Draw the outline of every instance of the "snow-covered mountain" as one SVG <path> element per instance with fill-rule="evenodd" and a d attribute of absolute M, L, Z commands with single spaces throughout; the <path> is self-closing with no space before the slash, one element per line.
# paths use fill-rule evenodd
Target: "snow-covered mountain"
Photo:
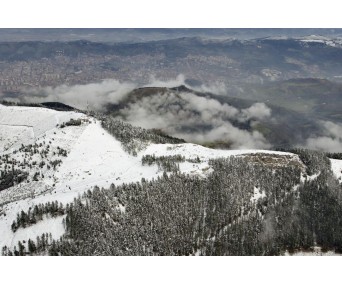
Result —
<path fill-rule="evenodd" d="M 206 178 L 213 170 L 209 160 L 234 156 L 243 158 L 248 163 L 261 163 L 275 168 L 280 167 L 293 167 L 299 169 L 302 173 L 301 183 L 315 178 L 315 174 L 311 176 L 306 175 L 306 167 L 297 154 L 260 150 L 219 150 L 206 148 L 199 145 L 187 143 L 173 144 L 155 144 L 150 141 L 144 142 L 137 153 L 133 155 L 127 152 L 120 141 L 103 128 L 100 119 L 77 111 L 58 111 L 46 108 L 35 107 L 7 106 L 0 104 L 0 248 L 5 247 L 12 249 L 17 246 L 19 241 L 27 247 L 28 239 L 34 240 L 44 233 L 48 233 L 53 240 L 59 239 L 65 232 L 65 212 L 54 217 L 48 214 L 44 215 L 42 220 L 33 224 L 13 229 L 12 225 L 18 214 L 32 210 L 36 205 L 56 202 L 65 206 L 83 193 L 92 190 L 94 186 L 108 188 L 113 184 L 117 186 L 143 180 L 150 181 L 162 176 L 165 170 L 157 163 L 144 164 L 141 160 L 149 158 L 157 159 L 165 156 L 174 157 L 181 157 L 178 164 L 180 173 Z M 333 173 L 341 182 L 342 174 L 342 160 L 331 160 Z M 256 186 L 251 194 L 250 202 L 255 203 L 266 196 L 264 191 Z M 120 211 L 125 212 L 125 205 L 120 204 Z M 292 190 L 297 190 L 298 184 Z"/>
<path fill-rule="evenodd" d="M 274 36 L 266 38 L 266 39 L 271 40 L 284 40 L 282 41 L 289 40 L 294 40 L 305 43 L 316 43 L 333 47 L 340 48 L 341 48 L 342 44 L 342 40 L 340 36 L 331 37 L 319 35 L 312 34 L 312 35 L 301 36 L 297 37 L 279 36 Z"/>

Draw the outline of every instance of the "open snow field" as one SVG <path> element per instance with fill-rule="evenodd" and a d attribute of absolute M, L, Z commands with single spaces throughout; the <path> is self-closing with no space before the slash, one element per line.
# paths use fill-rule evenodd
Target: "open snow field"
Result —
<path fill-rule="evenodd" d="M 0 103 L 0 151 L 6 151 L 22 144 L 28 144 L 33 142 L 34 140 L 43 135 L 48 131 L 55 128 L 57 125 L 67 121 L 72 118 L 77 119 L 85 116 L 83 114 L 74 112 L 60 112 L 43 108 L 2 106 Z"/>
<path fill-rule="evenodd" d="M 312 251 L 297 251 L 291 254 L 287 251 L 285 252 L 285 256 L 340 256 L 342 255 L 333 251 L 322 251 L 321 247 L 319 247 L 317 246 L 312 248 Z"/>

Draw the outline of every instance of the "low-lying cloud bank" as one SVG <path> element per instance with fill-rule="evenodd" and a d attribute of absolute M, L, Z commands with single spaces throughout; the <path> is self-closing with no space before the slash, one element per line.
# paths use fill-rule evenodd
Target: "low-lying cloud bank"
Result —
<path fill-rule="evenodd" d="M 121 113 L 122 118 L 133 124 L 146 128 L 159 128 L 171 135 L 183 138 L 190 142 L 203 143 L 217 141 L 225 142 L 235 149 L 248 148 L 258 148 L 267 149 L 271 146 L 262 134 L 256 131 L 249 131 L 233 125 L 232 121 L 244 124 L 252 123 L 271 117 L 271 111 L 264 103 L 257 103 L 248 108 L 241 110 L 211 98 L 198 96 L 191 93 L 185 92 L 180 94 L 158 95 L 144 98 L 133 104 L 128 105 Z M 158 87 L 176 87 L 182 85 L 188 86 L 184 76 L 181 74 L 172 80 L 161 80 L 152 76 L 149 83 L 143 86 L 139 86 L 131 82 L 123 82 L 113 79 L 104 80 L 98 83 L 92 83 L 83 85 L 48 87 L 25 89 L 18 97 L 12 100 L 29 103 L 50 102 L 55 101 L 64 103 L 80 109 L 88 109 L 98 111 L 102 110 L 108 103 L 117 104 L 129 94 L 134 88 L 151 86 Z M 195 87 L 196 91 L 207 92 L 221 95 L 226 93 L 225 85 L 220 83 L 214 83 L 210 85 L 203 85 Z"/>
<path fill-rule="evenodd" d="M 86 110 L 87 108 L 98 111 L 102 109 L 107 103 L 118 103 L 131 91 L 137 87 L 134 83 L 122 82 L 112 79 L 108 79 L 98 83 L 93 83 L 82 85 L 76 85 L 72 86 L 62 85 L 55 87 L 32 88 L 23 90 L 21 95 L 15 99 L 24 102 L 33 103 L 48 102 L 59 102 L 67 104 L 80 109 Z"/>
<path fill-rule="evenodd" d="M 323 121 L 325 122 L 321 122 L 322 126 L 325 131 L 325 136 L 313 137 L 307 139 L 306 144 L 301 146 L 303 146 L 303 147 L 315 150 L 330 152 L 342 152 L 342 124 L 339 124 L 328 121 Z"/>
<path fill-rule="evenodd" d="M 240 110 L 234 107 L 211 98 L 198 96 L 189 92 L 175 93 L 171 92 L 167 94 L 158 94 L 151 97 L 145 97 L 129 105 L 121 111 L 121 117 L 134 125 L 146 128 L 157 128 L 162 129 L 171 135 L 179 137 L 191 142 L 201 143 L 210 142 L 224 142 L 232 148 L 237 149 L 250 148 L 267 149 L 271 147 L 263 135 L 256 131 L 250 131 L 234 126 L 232 121 L 243 123 L 247 126 L 252 122 L 270 117 L 272 112 L 264 103 L 257 103 L 246 109 Z"/>
<path fill-rule="evenodd" d="M 0 99 L 9 100 L 19 102 L 30 103 L 53 102 L 51 101 L 61 102 L 83 110 L 88 108 L 97 111 L 102 110 L 105 105 L 109 103 L 115 104 L 120 102 L 127 94 L 136 88 L 143 87 L 165 87 L 170 88 L 182 85 L 193 88 L 186 84 L 186 77 L 182 74 L 180 74 L 175 78 L 167 80 L 160 79 L 152 75 L 147 84 L 139 85 L 133 82 L 124 82 L 114 79 L 107 79 L 94 83 L 74 85 L 62 85 L 55 87 L 26 88 L 21 90 L 19 95 L 15 97 L 8 97 L 4 94 L 0 94 Z M 194 90 L 205 92 L 210 92 L 216 94 L 226 94 L 227 92 L 224 84 L 215 82 L 211 85 L 205 85 L 197 86 Z"/>

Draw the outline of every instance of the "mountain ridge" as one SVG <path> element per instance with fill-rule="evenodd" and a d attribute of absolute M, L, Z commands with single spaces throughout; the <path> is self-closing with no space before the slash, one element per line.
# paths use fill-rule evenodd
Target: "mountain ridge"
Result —
<path fill-rule="evenodd" d="M 108 132 L 103 128 L 100 120 L 77 112 L 60 112 L 45 108 L 5 106 L 0 106 L 2 117 L 0 124 L 11 122 L 13 126 L 21 124 L 30 114 L 34 136 L 17 137 L 14 128 L 1 133 L 0 141 L 13 135 L 15 139 L 23 139 L 18 143 L 1 154 L 1 179 L 8 168 L 25 170 L 27 163 L 31 165 L 27 182 L 20 182 L 0 192 L 0 228 L 3 233 L 0 239 L 3 254 L 42 253 L 48 249 L 50 254 L 67 253 L 60 246 L 65 234 L 72 237 L 80 219 L 74 220 L 67 204 L 77 202 L 73 206 L 79 211 L 77 197 L 83 194 L 86 199 L 102 195 L 99 187 L 112 188 L 109 192 L 116 192 L 114 188 L 122 189 L 140 186 L 138 181 L 151 185 L 169 180 L 186 179 L 188 184 L 196 183 L 201 184 L 208 178 L 214 182 L 215 171 L 221 172 L 226 166 L 235 172 L 243 163 L 254 177 L 253 171 L 261 167 L 271 173 L 293 171 L 297 173 L 288 190 L 292 195 L 307 182 L 316 180 L 324 168 L 321 162 L 310 164 L 302 162 L 306 152 L 291 153 L 260 150 L 214 150 L 190 143 L 176 144 L 153 144 L 143 140 L 139 142 L 139 136 L 129 138 L 128 134 L 141 135 L 138 128 L 126 128 L 125 123 L 116 122 L 110 118 L 106 123 L 115 125 L 114 134 L 110 134 L 111 128 L 107 126 Z M 261 205 L 267 198 L 276 192 L 259 188 L 260 180 L 251 180 L 245 192 L 251 212 L 260 204 L 260 212 L 267 212 L 265 205 Z M 112 200 L 116 205 L 103 214 L 112 218 L 118 214 L 124 219 L 130 211 L 130 201 L 120 193 L 119 202 Z M 118 140 L 114 138 L 116 134 L 125 141 L 126 137 L 134 142 L 133 146 L 139 145 L 135 153 L 129 154 Z M 27 224 L 25 212 L 37 219 L 34 224 Z M 87 247 L 78 247 L 78 253 L 91 254 Z M 118 250 L 112 254 L 134 254 L 139 252 Z M 139 249 L 140 254 L 159 254 L 157 250 L 148 250 L 144 252 Z M 179 246 L 183 253 L 195 254 L 197 252 Z M 34 241 L 44 233 L 45 244 Z M 334 164 L 334 174 L 337 175 L 341 164 Z M 71 119 L 80 120 L 81 124 L 67 124 Z M 207 248 L 207 253 L 219 254 L 219 251 Z M 205 254 L 205 248 L 198 247 L 198 253 Z M 50 127 L 42 129 L 41 125 L 42 121 Z M 160 253 L 164 250 L 162 241 L 159 245 Z M 77 223 L 70 228 L 70 220 Z M 38 211 L 29 211 L 36 207 Z M 97 224 L 93 219 L 90 224 Z M 267 253 L 277 253 L 272 250 Z M 124 196 L 131 195 L 130 191 Z M 170 195 L 170 202 L 174 198 Z M 40 162 L 45 161 L 45 166 Z M 173 219 L 178 222 L 178 217 Z M 261 217 L 258 222 L 263 222 Z M 50 171 L 46 165 L 50 165 Z M 309 166 L 312 172 L 308 172 Z M 235 251 L 239 254 L 244 252 Z"/>
<path fill-rule="evenodd" d="M 152 118 L 157 114 L 159 118 L 167 117 L 180 116 L 179 112 L 187 112 L 200 117 L 203 113 L 212 112 L 212 117 L 207 117 L 203 122 L 200 118 L 193 122 L 189 122 L 186 118 L 177 120 L 173 123 L 169 120 L 165 120 L 165 124 L 160 126 L 162 130 L 172 136 L 176 136 L 184 139 L 190 142 L 203 143 L 214 143 L 216 140 L 209 137 L 206 141 L 201 141 L 191 140 L 191 134 L 195 136 L 200 133 L 204 133 L 212 129 L 211 120 L 216 120 L 215 111 L 220 112 L 214 108 L 220 109 L 225 108 L 233 110 L 243 111 L 249 109 L 254 106 L 263 106 L 263 111 L 270 110 L 270 117 L 245 119 L 240 119 L 236 114 L 228 117 L 222 113 L 222 124 L 228 123 L 241 130 L 254 131 L 261 131 L 262 135 L 272 144 L 274 148 L 281 147 L 290 148 L 303 143 L 311 135 L 323 135 L 319 125 L 304 114 L 269 103 L 264 101 L 242 98 L 236 96 L 220 95 L 216 95 L 210 92 L 203 92 L 194 90 L 184 85 L 170 88 L 160 87 L 145 87 L 136 89 L 129 93 L 119 102 L 115 104 L 107 104 L 105 107 L 105 113 L 128 121 L 133 124 L 141 126 L 144 120 L 151 121 L 151 126 L 154 123 Z M 136 106 L 139 106 L 139 111 L 144 111 L 144 117 L 135 121 L 132 113 L 137 111 Z M 217 139 L 223 141 L 228 139 L 223 136 Z M 169 125 L 173 126 L 173 130 L 168 129 Z M 199 109 L 199 104 L 204 104 Z M 148 127 L 145 122 L 144 127 Z M 253 122 L 255 119 L 258 123 Z M 131 116 L 133 120 L 130 121 Z"/>

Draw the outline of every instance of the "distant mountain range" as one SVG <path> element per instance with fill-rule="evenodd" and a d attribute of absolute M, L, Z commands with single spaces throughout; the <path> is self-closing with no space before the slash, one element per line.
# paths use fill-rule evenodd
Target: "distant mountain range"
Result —
<path fill-rule="evenodd" d="M 245 83 L 262 84 L 266 82 L 302 78 L 324 78 L 335 81 L 340 81 L 342 77 L 342 39 L 317 36 L 292 38 L 279 37 L 242 40 L 238 39 L 209 39 L 198 37 L 185 37 L 173 39 L 133 43 L 106 43 L 83 40 L 66 42 L 60 41 L 43 42 L 39 41 L 13 42 L 0 42 L 0 60 L 5 72 L 15 64 L 28 62 L 34 70 L 40 70 L 33 82 L 30 73 L 24 75 L 25 81 L 28 85 L 36 85 L 39 77 L 42 85 L 50 84 L 54 86 L 64 82 L 74 83 L 78 82 L 87 83 L 106 78 L 115 78 L 144 84 L 148 83 L 152 76 L 166 80 L 182 73 L 189 82 L 199 82 L 205 84 L 220 82 L 227 84 L 232 89 L 242 87 Z M 54 76 L 45 65 L 53 67 L 59 79 L 42 81 Z M 21 82 L 22 78 L 16 77 L 13 72 L 8 75 L 15 82 Z M 91 58 L 94 64 L 90 65 L 86 62 Z M 60 69 L 67 72 L 60 73 Z"/>
<path fill-rule="evenodd" d="M 197 28 L 187 29 L 160 29 L 156 28 L 144 29 L 112 29 L 109 28 L 105 29 L 0 29 L 0 35 L 1 41 L 57 41 L 88 40 L 96 42 L 141 42 L 155 40 L 160 40 L 183 37 L 192 37 L 197 36 L 209 38 L 227 38 L 250 39 L 280 36 L 294 37 L 316 35 L 332 37 L 337 37 L 342 35 L 342 29 L 272 29 L 268 28 L 264 29 L 227 29 L 223 28 L 219 29 L 212 29 L 208 28 L 204 29 Z"/>

